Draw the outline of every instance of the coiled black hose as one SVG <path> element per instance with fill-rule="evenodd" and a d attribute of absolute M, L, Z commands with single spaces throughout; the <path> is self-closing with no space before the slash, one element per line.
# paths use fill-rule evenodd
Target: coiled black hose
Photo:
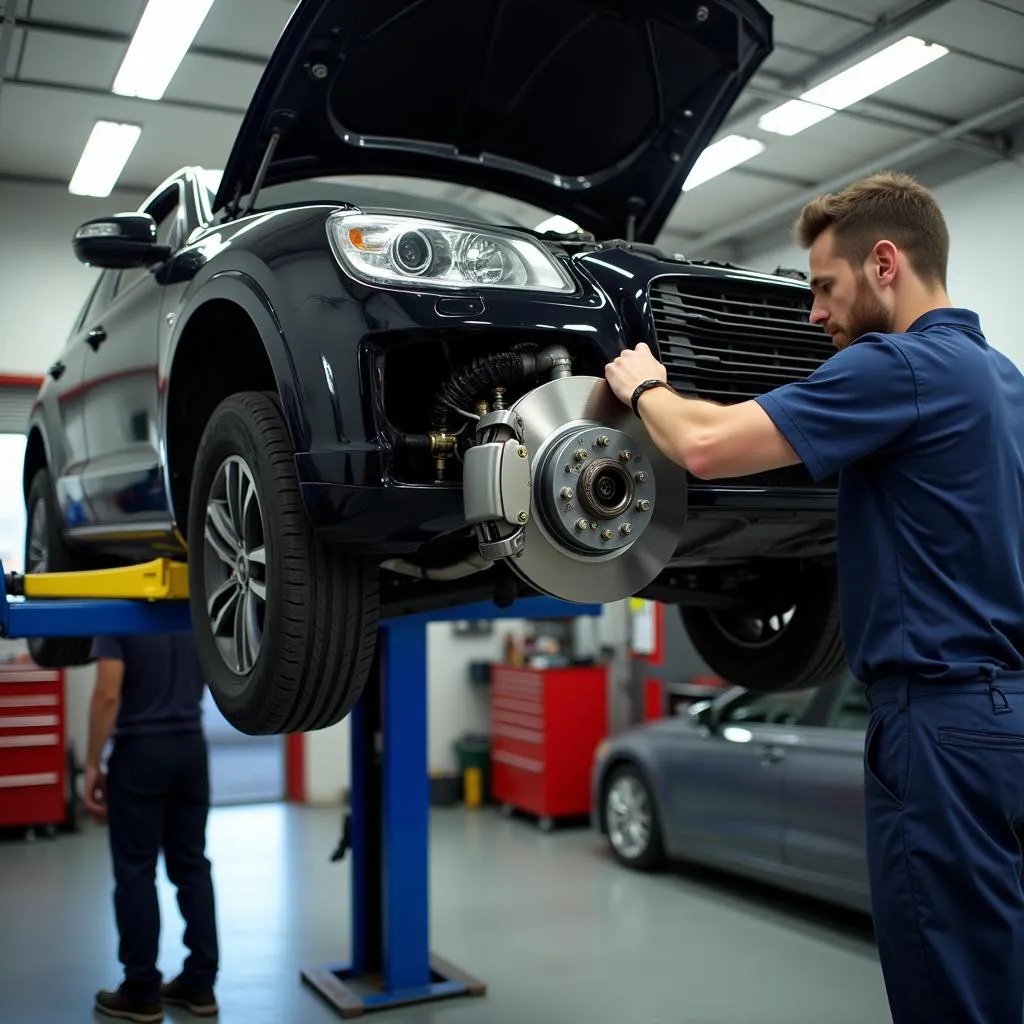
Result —
<path fill-rule="evenodd" d="M 445 427 L 450 424 L 454 408 L 459 408 L 472 412 L 477 397 L 484 395 L 499 386 L 506 387 L 524 380 L 536 365 L 536 360 L 523 351 L 508 351 L 480 357 L 460 369 L 442 385 L 431 408 L 431 424 L 437 427 Z"/>
<path fill-rule="evenodd" d="M 450 425 L 453 406 L 471 412 L 477 399 L 486 395 L 496 387 L 507 387 L 537 378 L 541 374 L 553 374 L 557 376 L 571 375 L 571 358 L 567 349 L 560 345 L 551 345 L 538 352 L 535 343 L 521 343 L 504 352 L 479 357 L 457 371 L 442 386 L 434 401 L 431 411 L 431 424 L 438 429 Z"/>

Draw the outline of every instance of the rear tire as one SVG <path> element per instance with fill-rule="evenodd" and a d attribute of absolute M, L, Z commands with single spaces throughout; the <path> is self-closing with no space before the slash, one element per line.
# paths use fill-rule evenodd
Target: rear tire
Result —
<path fill-rule="evenodd" d="M 26 503 L 26 528 L 24 562 L 26 574 L 83 571 L 91 567 L 66 545 L 60 529 L 60 517 L 49 471 L 45 468 L 37 471 L 31 482 Z M 92 662 L 92 637 L 62 637 L 27 637 L 28 652 L 38 667 L 53 669 L 85 665 Z"/>
<path fill-rule="evenodd" d="M 818 565 L 790 570 L 785 593 L 766 597 L 761 607 L 739 612 L 681 606 L 680 612 L 684 626 L 695 649 L 711 670 L 731 684 L 761 693 L 781 692 L 817 686 L 832 678 L 847 665 L 840 628 L 837 578 L 833 570 Z"/>
<path fill-rule="evenodd" d="M 235 728 L 248 735 L 318 730 L 343 720 L 357 702 L 371 669 L 377 637 L 379 599 L 377 566 L 319 542 L 308 520 L 296 473 L 290 437 L 276 397 L 246 391 L 228 398 L 215 409 L 203 433 L 195 460 L 189 511 L 189 588 L 193 627 L 203 675 L 220 710 Z"/>

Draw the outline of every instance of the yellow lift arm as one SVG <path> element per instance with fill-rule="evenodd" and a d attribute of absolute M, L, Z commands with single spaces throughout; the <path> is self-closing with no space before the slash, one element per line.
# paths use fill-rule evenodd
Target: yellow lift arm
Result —
<path fill-rule="evenodd" d="M 144 564 L 100 570 L 27 574 L 18 580 L 20 590 L 26 598 L 47 599 L 98 599 L 185 600 L 189 595 L 187 563 L 159 558 Z"/>

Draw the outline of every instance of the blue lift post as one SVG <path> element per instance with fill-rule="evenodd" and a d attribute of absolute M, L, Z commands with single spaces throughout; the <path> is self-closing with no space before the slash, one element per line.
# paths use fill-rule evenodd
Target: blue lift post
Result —
<path fill-rule="evenodd" d="M 502 608 L 486 603 L 381 622 L 373 675 L 351 716 L 351 795 L 349 829 L 352 860 L 352 962 L 303 971 L 302 979 L 331 1003 L 343 1018 L 392 1007 L 457 996 L 485 994 L 485 986 L 429 951 L 429 821 L 430 799 L 427 738 L 427 625 L 439 621 L 522 619 L 563 619 L 601 615 L 602 605 L 578 605 L 538 596 Z M 183 598 L 180 570 L 159 560 L 146 567 L 144 586 L 139 568 L 67 574 L 67 594 L 99 593 L 123 596 L 26 598 L 8 593 L 8 579 L 0 562 L 0 638 L 184 633 L 192 629 L 188 601 Z M 52 596 L 61 588 L 52 575 L 37 578 Z M 32 590 L 32 577 L 19 577 L 19 589 Z"/>
<path fill-rule="evenodd" d="M 349 841 L 352 863 L 351 961 L 301 971 L 302 980 L 331 1004 L 344 1019 L 364 1013 L 457 996 L 485 994 L 485 985 L 430 951 L 429 848 L 430 793 L 428 763 L 427 695 L 427 625 L 439 621 L 522 619 L 563 619 L 601 615 L 602 605 L 580 605 L 540 597 L 523 599 L 503 608 L 487 603 L 385 621 L 381 624 L 373 676 L 351 716 L 351 784 Z"/>

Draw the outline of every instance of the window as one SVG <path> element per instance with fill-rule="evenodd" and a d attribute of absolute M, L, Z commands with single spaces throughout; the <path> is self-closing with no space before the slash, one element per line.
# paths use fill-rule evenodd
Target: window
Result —
<path fill-rule="evenodd" d="M 155 218 L 157 229 L 157 241 L 161 244 L 169 245 L 174 252 L 184 244 L 185 236 L 185 226 L 180 196 L 180 187 L 176 184 L 150 204 L 145 210 Z M 115 291 L 115 295 L 120 295 L 152 271 L 148 266 L 124 270 L 120 274 Z"/>
<path fill-rule="evenodd" d="M 817 687 L 804 690 L 771 694 L 761 694 L 750 692 L 742 695 L 724 709 L 720 722 L 725 723 L 756 723 L 782 725 L 790 725 L 798 723 L 806 713 L 817 692 Z"/>
<path fill-rule="evenodd" d="M 26 525 L 26 516 L 22 484 L 22 470 L 26 440 L 24 434 L 0 434 L 0 557 L 5 572 L 24 573 L 24 548 Z"/>

